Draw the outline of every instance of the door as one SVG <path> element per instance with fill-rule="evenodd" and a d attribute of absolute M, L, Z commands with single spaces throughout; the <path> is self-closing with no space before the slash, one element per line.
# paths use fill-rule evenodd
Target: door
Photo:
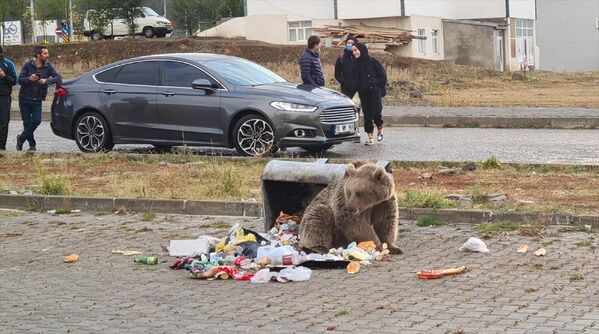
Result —
<path fill-rule="evenodd" d="M 219 89 L 212 93 L 208 93 L 203 90 L 191 88 L 191 83 L 197 79 L 206 79 L 217 86 L 219 84 L 202 70 L 189 63 L 177 61 L 165 61 L 162 67 L 161 82 L 158 88 L 157 97 L 157 112 L 161 130 L 169 139 L 177 140 L 184 144 L 203 144 L 217 142 L 223 142 L 225 138 L 225 133 L 222 127 L 221 95 Z"/>
<path fill-rule="evenodd" d="M 100 92 L 102 104 L 114 126 L 113 135 L 123 141 L 143 142 L 154 142 L 158 125 L 156 110 L 156 86 L 160 61 L 142 61 L 128 64 L 96 75 L 96 80 L 104 82 Z"/>
<path fill-rule="evenodd" d="M 495 69 L 500 71 L 504 71 L 505 48 L 504 41 L 504 31 L 502 30 L 496 30 L 495 33 Z"/>

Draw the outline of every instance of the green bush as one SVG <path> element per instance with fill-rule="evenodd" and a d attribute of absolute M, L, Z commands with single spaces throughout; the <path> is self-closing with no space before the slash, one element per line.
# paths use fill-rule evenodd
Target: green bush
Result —
<path fill-rule="evenodd" d="M 456 207 L 457 204 L 453 201 L 444 198 L 443 192 L 434 189 L 422 191 L 407 189 L 402 196 L 399 201 L 401 206 L 413 208 L 434 208 L 438 209 L 443 208 L 451 208 Z"/>

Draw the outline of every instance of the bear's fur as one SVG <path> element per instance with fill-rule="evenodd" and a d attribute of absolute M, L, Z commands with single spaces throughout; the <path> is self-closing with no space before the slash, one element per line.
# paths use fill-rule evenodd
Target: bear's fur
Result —
<path fill-rule="evenodd" d="M 360 162 L 355 162 L 347 165 L 345 176 L 330 184 L 315 197 L 305 211 L 300 226 L 300 240 L 301 246 L 320 253 L 327 253 L 330 248 L 346 247 L 350 242 L 374 241 L 378 250 L 382 249 L 382 243 L 386 243 L 391 254 L 402 254 L 401 249 L 395 244 L 398 233 L 398 209 L 393 180 L 382 167 Z"/>

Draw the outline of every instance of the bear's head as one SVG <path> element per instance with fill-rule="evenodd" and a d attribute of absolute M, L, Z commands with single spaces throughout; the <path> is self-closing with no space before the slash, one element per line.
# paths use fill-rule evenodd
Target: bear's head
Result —
<path fill-rule="evenodd" d="M 344 186 L 345 204 L 348 209 L 357 214 L 361 213 L 365 210 L 389 199 L 394 195 L 394 183 L 391 177 L 386 172 L 384 168 L 376 166 L 372 164 L 348 164 L 346 169 Z"/>

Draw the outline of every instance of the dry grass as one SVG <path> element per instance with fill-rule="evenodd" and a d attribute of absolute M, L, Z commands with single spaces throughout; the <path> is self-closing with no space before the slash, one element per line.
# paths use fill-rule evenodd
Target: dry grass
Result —
<path fill-rule="evenodd" d="M 38 154 L 34 155 L 9 155 L 0 157 L 0 188 L 19 191 L 30 190 L 39 194 L 43 188 L 43 177 L 50 178 L 59 176 L 66 193 L 75 196 L 124 197 L 202 200 L 252 200 L 261 201 L 261 176 L 266 160 L 256 159 L 231 159 L 171 154 L 142 156 L 107 154 L 85 155 Z M 395 163 L 394 170 L 397 193 L 402 205 L 414 207 L 459 207 L 481 209 L 489 208 L 510 211 L 586 214 L 599 214 L 599 168 L 590 166 L 536 166 L 503 164 L 502 169 L 482 169 L 482 161 L 474 172 L 458 172 L 455 176 L 436 174 L 439 167 L 436 163 L 420 164 Z M 509 201 L 497 207 L 483 199 L 487 193 L 506 192 Z M 471 205 L 446 201 L 444 196 L 453 192 L 472 197 L 475 202 Z M 424 172 L 433 172 L 433 180 L 422 180 L 419 175 Z M 521 204 L 519 200 L 531 200 L 533 204 Z"/>

